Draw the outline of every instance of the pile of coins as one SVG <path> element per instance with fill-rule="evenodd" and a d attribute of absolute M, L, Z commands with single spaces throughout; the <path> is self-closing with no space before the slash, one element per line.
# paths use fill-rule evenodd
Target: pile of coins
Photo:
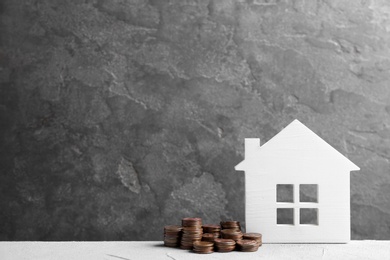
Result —
<path fill-rule="evenodd" d="M 164 226 L 164 245 L 168 247 L 178 247 L 180 244 L 181 239 L 181 235 L 182 227 L 180 226 L 174 225 Z"/>
<path fill-rule="evenodd" d="M 182 219 L 182 234 L 180 246 L 181 249 L 192 249 L 193 247 L 193 243 L 197 241 L 201 241 L 203 232 L 202 225 L 202 220 L 199 218 L 186 218 Z"/>
<path fill-rule="evenodd" d="M 214 251 L 221 252 L 230 252 L 236 249 L 243 252 L 252 252 L 257 251 L 262 244 L 262 235 L 258 233 L 242 233 L 239 221 L 221 221 L 220 225 L 214 224 L 208 224 L 202 226 L 202 222 L 201 218 L 182 218 L 182 226 L 178 226 L 172 225 L 164 227 L 164 245 L 168 247 L 179 247 L 182 249 L 194 250 L 192 251 L 196 253 L 205 254 L 213 253 Z"/>
<path fill-rule="evenodd" d="M 230 239 L 218 239 L 218 238 L 214 240 L 216 251 L 221 252 L 230 252 L 234 250 L 235 248 L 236 243 L 234 240 Z"/>
<path fill-rule="evenodd" d="M 244 239 L 236 241 L 237 246 L 238 250 L 245 252 L 254 252 L 258 250 L 259 246 L 259 245 L 255 240 L 251 240 Z"/>
<path fill-rule="evenodd" d="M 195 253 L 206 254 L 213 253 L 214 251 L 214 244 L 213 242 L 201 241 L 197 241 L 193 243 L 193 250 Z"/>

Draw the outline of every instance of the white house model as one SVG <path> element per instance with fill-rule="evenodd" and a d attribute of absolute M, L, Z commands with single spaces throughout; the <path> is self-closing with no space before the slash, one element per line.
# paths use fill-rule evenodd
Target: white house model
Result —
<path fill-rule="evenodd" d="M 295 120 L 265 144 L 260 147 L 260 139 L 254 138 L 245 138 L 245 159 L 234 168 L 238 171 L 245 171 L 246 231 L 263 233 L 263 243 L 345 243 L 350 241 L 350 171 L 360 170 L 357 166 L 332 147 L 299 121 Z"/>

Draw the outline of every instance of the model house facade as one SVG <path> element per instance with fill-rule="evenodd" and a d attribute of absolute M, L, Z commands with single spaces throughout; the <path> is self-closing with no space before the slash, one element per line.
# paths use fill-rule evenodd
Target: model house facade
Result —
<path fill-rule="evenodd" d="M 246 231 L 263 233 L 263 243 L 347 243 L 350 239 L 350 172 L 359 170 L 359 168 L 299 121 L 295 120 L 261 147 L 258 138 L 245 139 L 245 159 L 234 168 L 238 171 L 245 171 Z"/>

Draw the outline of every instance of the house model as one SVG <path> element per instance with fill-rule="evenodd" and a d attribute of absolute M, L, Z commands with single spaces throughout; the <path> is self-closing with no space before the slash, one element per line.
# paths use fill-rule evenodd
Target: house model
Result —
<path fill-rule="evenodd" d="M 246 231 L 263 233 L 263 243 L 345 243 L 350 241 L 350 171 L 355 171 L 360 169 L 354 164 L 299 121 L 295 120 L 261 147 L 259 138 L 245 138 L 245 159 L 234 168 L 238 171 L 245 171 Z"/>

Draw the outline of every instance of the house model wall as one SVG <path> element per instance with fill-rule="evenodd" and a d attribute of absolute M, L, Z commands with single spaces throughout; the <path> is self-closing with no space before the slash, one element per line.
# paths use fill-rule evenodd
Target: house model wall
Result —
<path fill-rule="evenodd" d="M 263 233 L 263 243 L 347 243 L 350 239 L 350 172 L 360 168 L 350 161 L 299 121 L 295 120 L 264 145 L 260 146 L 260 140 L 256 138 L 245 139 L 245 159 L 234 168 L 238 171 L 245 171 L 246 231 Z M 311 196 L 306 195 L 311 192 Z"/>

